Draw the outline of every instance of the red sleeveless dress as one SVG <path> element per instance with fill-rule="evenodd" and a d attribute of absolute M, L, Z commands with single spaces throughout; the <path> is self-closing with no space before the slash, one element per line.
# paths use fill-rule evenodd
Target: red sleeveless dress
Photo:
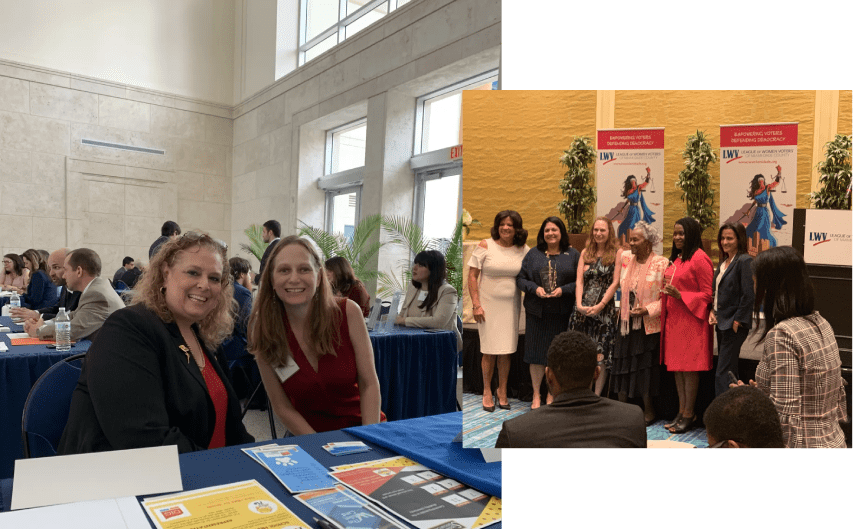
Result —
<path fill-rule="evenodd" d="M 317 433 L 361 425 L 360 397 L 357 376 L 356 358 L 350 338 L 344 298 L 337 301 L 340 310 L 338 340 L 334 340 L 333 345 L 337 355 L 326 354 L 319 359 L 318 372 L 314 371 L 303 352 L 286 319 L 284 322 L 292 356 L 299 368 L 297 372 L 283 382 L 283 387 L 291 403 Z M 381 421 L 385 421 L 385 415 L 381 412 Z"/>

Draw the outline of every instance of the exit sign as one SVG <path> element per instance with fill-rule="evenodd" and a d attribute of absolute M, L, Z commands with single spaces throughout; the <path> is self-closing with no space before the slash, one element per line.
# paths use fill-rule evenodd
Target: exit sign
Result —
<path fill-rule="evenodd" d="M 452 147 L 450 151 L 450 159 L 462 158 L 463 146 L 461 145 L 457 145 L 459 146 Z"/>

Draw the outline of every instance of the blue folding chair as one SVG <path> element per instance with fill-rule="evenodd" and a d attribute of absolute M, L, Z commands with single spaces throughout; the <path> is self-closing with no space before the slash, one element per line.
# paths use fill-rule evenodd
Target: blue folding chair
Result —
<path fill-rule="evenodd" d="M 56 455 L 59 442 L 68 419 L 72 395 L 81 373 L 82 359 L 86 353 L 81 353 L 59 361 L 42 374 L 31 389 L 25 402 L 22 419 L 22 437 L 24 458 L 52 456 Z"/>
<path fill-rule="evenodd" d="M 239 368 L 246 381 L 247 388 L 251 387 L 252 383 L 244 368 L 250 364 L 254 365 L 254 358 L 246 351 L 246 340 L 236 336 L 232 336 L 222 344 L 223 352 L 228 363 L 229 371 L 228 376 L 231 377 L 236 368 Z M 276 440 L 276 433 L 275 422 L 271 404 L 265 392 L 266 409 L 268 417 L 272 438 Z M 253 399 L 259 391 L 264 391 L 263 383 L 260 380 L 258 384 L 255 388 L 249 395 L 246 403 L 242 408 L 242 413 L 241 418 L 244 418 Z"/>

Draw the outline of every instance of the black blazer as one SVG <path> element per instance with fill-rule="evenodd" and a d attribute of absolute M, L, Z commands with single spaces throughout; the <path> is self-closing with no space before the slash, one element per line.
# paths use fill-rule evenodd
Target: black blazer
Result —
<path fill-rule="evenodd" d="M 542 284 L 541 275 L 541 269 L 548 267 L 548 261 L 546 255 L 535 247 L 530 250 L 524 257 L 521 268 L 516 280 L 518 288 L 526 293 L 524 300 L 526 313 L 540 318 L 545 314 L 571 314 L 575 304 L 576 276 L 576 270 L 581 252 L 570 246 L 566 252 L 551 257 L 555 263 L 557 275 L 557 284 L 562 290 L 562 296 L 557 298 L 539 298 L 536 293 L 537 288 Z"/>
<path fill-rule="evenodd" d="M 141 303 L 115 311 L 108 317 L 86 355 L 81 375 L 73 393 L 68 422 L 59 444 L 58 454 L 69 454 L 170 445 L 177 445 L 180 453 L 207 449 L 215 426 L 215 410 L 198 367 L 178 346 L 185 344 L 176 323 L 165 323 Z M 239 403 L 224 367 L 214 354 L 204 350 L 225 387 L 228 397 L 225 431 L 227 446 L 255 441 L 242 424 Z"/>
<path fill-rule="evenodd" d="M 62 286 L 58 302 L 54 306 L 38 310 L 45 321 L 54 317 L 58 314 L 61 307 L 65 308 L 67 313 L 76 310 L 82 292 L 74 292 L 67 290 L 66 286 Z"/>
<path fill-rule="evenodd" d="M 749 329 L 751 325 L 754 300 L 755 296 L 754 291 L 752 265 L 752 259 L 750 255 L 737 252 L 720 281 L 720 285 L 716 286 L 717 278 L 720 271 L 720 264 L 715 270 L 713 280 L 713 298 L 717 298 L 718 309 L 715 314 L 717 321 L 717 328 L 721 330 L 731 330 L 734 321 L 738 321 L 744 328 Z"/>
<path fill-rule="evenodd" d="M 556 397 L 553 403 L 504 422 L 495 446 L 501 448 L 611 448 L 621 447 L 644 448 L 648 445 L 643 412 L 638 406 L 600 397 L 586 388 L 564 393 Z"/>
<path fill-rule="evenodd" d="M 254 285 L 259 285 L 261 275 L 265 269 L 266 263 L 269 257 L 272 250 L 276 246 L 280 239 L 281 238 L 276 238 L 270 242 L 268 246 L 265 250 L 262 256 L 260 263 L 260 268 L 259 273 L 255 276 L 254 281 Z"/>

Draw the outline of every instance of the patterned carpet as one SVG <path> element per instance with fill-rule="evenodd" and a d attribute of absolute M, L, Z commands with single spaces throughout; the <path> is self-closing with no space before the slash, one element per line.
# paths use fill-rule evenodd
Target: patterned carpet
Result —
<path fill-rule="evenodd" d="M 511 410 L 503 410 L 497 407 L 493 413 L 485 412 L 482 408 L 482 396 L 470 393 L 463 393 L 463 446 L 469 448 L 481 448 L 494 447 L 497 438 L 503 421 L 516 417 L 529 411 L 531 403 L 510 399 Z M 689 443 L 698 448 L 704 448 L 708 446 L 705 428 L 695 428 L 683 434 L 672 434 L 663 428 L 664 420 L 657 420 L 647 428 L 647 440 L 668 440 Z"/>

